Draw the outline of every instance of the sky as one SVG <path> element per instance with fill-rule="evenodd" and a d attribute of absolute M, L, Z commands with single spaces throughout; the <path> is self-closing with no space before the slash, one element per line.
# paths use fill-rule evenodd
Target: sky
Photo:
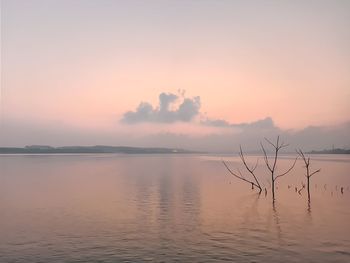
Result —
<path fill-rule="evenodd" d="M 179 147 L 218 151 L 230 151 L 242 142 L 250 149 L 265 136 L 273 137 L 279 134 L 295 144 L 311 149 L 338 147 L 350 147 L 350 18 L 350 1 L 343 0 L 277 1 L 217 1 L 197 0 L 189 1 L 45 0 L 1 0 L 1 93 L 0 146 L 21 146 L 33 144 L 68 145 L 92 145 L 97 144 L 143 146 Z"/>

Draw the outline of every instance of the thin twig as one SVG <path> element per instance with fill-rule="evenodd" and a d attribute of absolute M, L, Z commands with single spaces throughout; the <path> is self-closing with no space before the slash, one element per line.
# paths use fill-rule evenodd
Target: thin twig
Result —
<path fill-rule="evenodd" d="M 287 171 L 275 177 L 275 180 L 278 178 L 283 176 L 289 173 L 294 167 L 298 158 L 299 157 L 296 157 L 293 164 L 292 165 Z"/>
<path fill-rule="evenodd" d="M 255 183 L 252 181 L 246 179 L 241 176 L 238 175 L 231 170 L 225 162 L 223 159 L 222 161 L 224 165 L 231 175 L 232 175 L 239 179 L 249 183 L 259 188 L 260 186 Z"/>

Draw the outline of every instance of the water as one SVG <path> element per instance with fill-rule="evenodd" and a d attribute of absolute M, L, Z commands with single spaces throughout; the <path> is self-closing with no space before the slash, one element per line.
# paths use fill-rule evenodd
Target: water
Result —
<path fill-rule="evenodd" d="M 299 189 L 304 181 L 302 163 L 298 161 L 295 169 L 277 182 L 276 203 L 272 205 L 270 188 L 266 197 L 264 193 L 259 196 L 249 185 L 229 176 L 218 156 L 174 155 L 1 155 L 0 160 L 0 262 L 238 262 L 350 262 L 350 156 L 315 156 L 312 165 L 315 169 L 321 168 L 322 172 L 312 177 L 311 204 L 308 203 L 306 192 L 296 193 L 295 186 Z M 266 169 L 261 161 L 257 171 L 264 186 L 268 188 Z M 233 168 L 241 167 L 238 159 L 231 156 L 223 156 Z M 283 172 L 293 160 L 286 157 L 281 159 L 278 168 Z M 344 187 L 344 193 L 340 194 L 340 187 Z"/>

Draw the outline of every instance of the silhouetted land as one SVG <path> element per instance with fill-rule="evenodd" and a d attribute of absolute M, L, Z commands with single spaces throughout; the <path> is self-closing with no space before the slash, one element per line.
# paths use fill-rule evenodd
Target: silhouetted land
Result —
<path fill-rule="evenodd" d="M 137 147 L 115 146 L 105 146 L 101 145 L 93 146 L 74 146 L 54 147 L 43 145 L 34 145 L 32 146 L 27 146 L 23 148 L 11 147 L 0 147 L 0 153 L 5 154 L 41 154 L 72 153 L 113 153 L 136 154 L 179 154 L 198 153 L 198 152 L 181 149 L 171 148 L 145 148 Z"/>
<path fill-rule="evenodd" d="M 314 151 L 314 150 L 308 153 L 315 154 L 350 154 L 350 149 L 346 149 L 336 148 L 334 149 L 327 149 L 319 151 Z"/>

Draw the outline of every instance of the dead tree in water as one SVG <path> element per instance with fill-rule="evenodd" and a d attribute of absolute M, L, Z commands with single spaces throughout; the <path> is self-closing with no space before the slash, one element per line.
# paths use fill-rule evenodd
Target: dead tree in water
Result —
<path fill-rule="evenodd" d="M 276 167 L 277 164 L 278 156 L 280 149 L 284 148 L 288 146 L 288 144 L 280 143 L 279 137 L 278 135 L 276 142 L 277 143 L 272 143 L 271 141 L 266 138 L 265 139 L 274 149 L 274 156 L 272 164 L 269 163 L 268 156 L 263 144 L 261 143 L 260 142 L 263 153 L 265 163 L 267 167 L 271 174 L 271 183 L 273 203 L 275 200 L 275 181 L 279 178 L 287 174 L 293 169 L 298 158 L 297 156 L 294 162 L 290 168 L 286 171 L 283 173 L 279 174 L 278 175 L 276 170 L 277 166 Z"/>
<path fill-rule="evenodd" d="M 239 154 L 240 158 L 246 169 L 253 177 L 255 181 L 247 179 L 241 174 L 239 170 L 238 171 L 239 174 L 233 172 L 225 162 L 223 159 L 222 161 L 224 165 L 231 175 L 243 181 L 250 183 L 252 187 L 253 190 L 255 185 L 259 190 L 259 194 L 261 193 L 262 189 L 262 188 L 255 174 L 255 171 L 258 165 L 258 158 L 255 165 L 251 167 L 249 167 L 244 156 L 241 145 Z"/>
<path fill-rule="evenodd" d="M 310 178 L 315 174 L 321 171 L 321 169 L 319 169 L 313 172 L 310 171 L 310 157 L 306 157 L 301 149 L 300 148 L 297 152 L 304 162 L 306 170 L 306 175 L 305 175 L 307 179 L 307 185 L 308 199 L 310 203 Z"/>

